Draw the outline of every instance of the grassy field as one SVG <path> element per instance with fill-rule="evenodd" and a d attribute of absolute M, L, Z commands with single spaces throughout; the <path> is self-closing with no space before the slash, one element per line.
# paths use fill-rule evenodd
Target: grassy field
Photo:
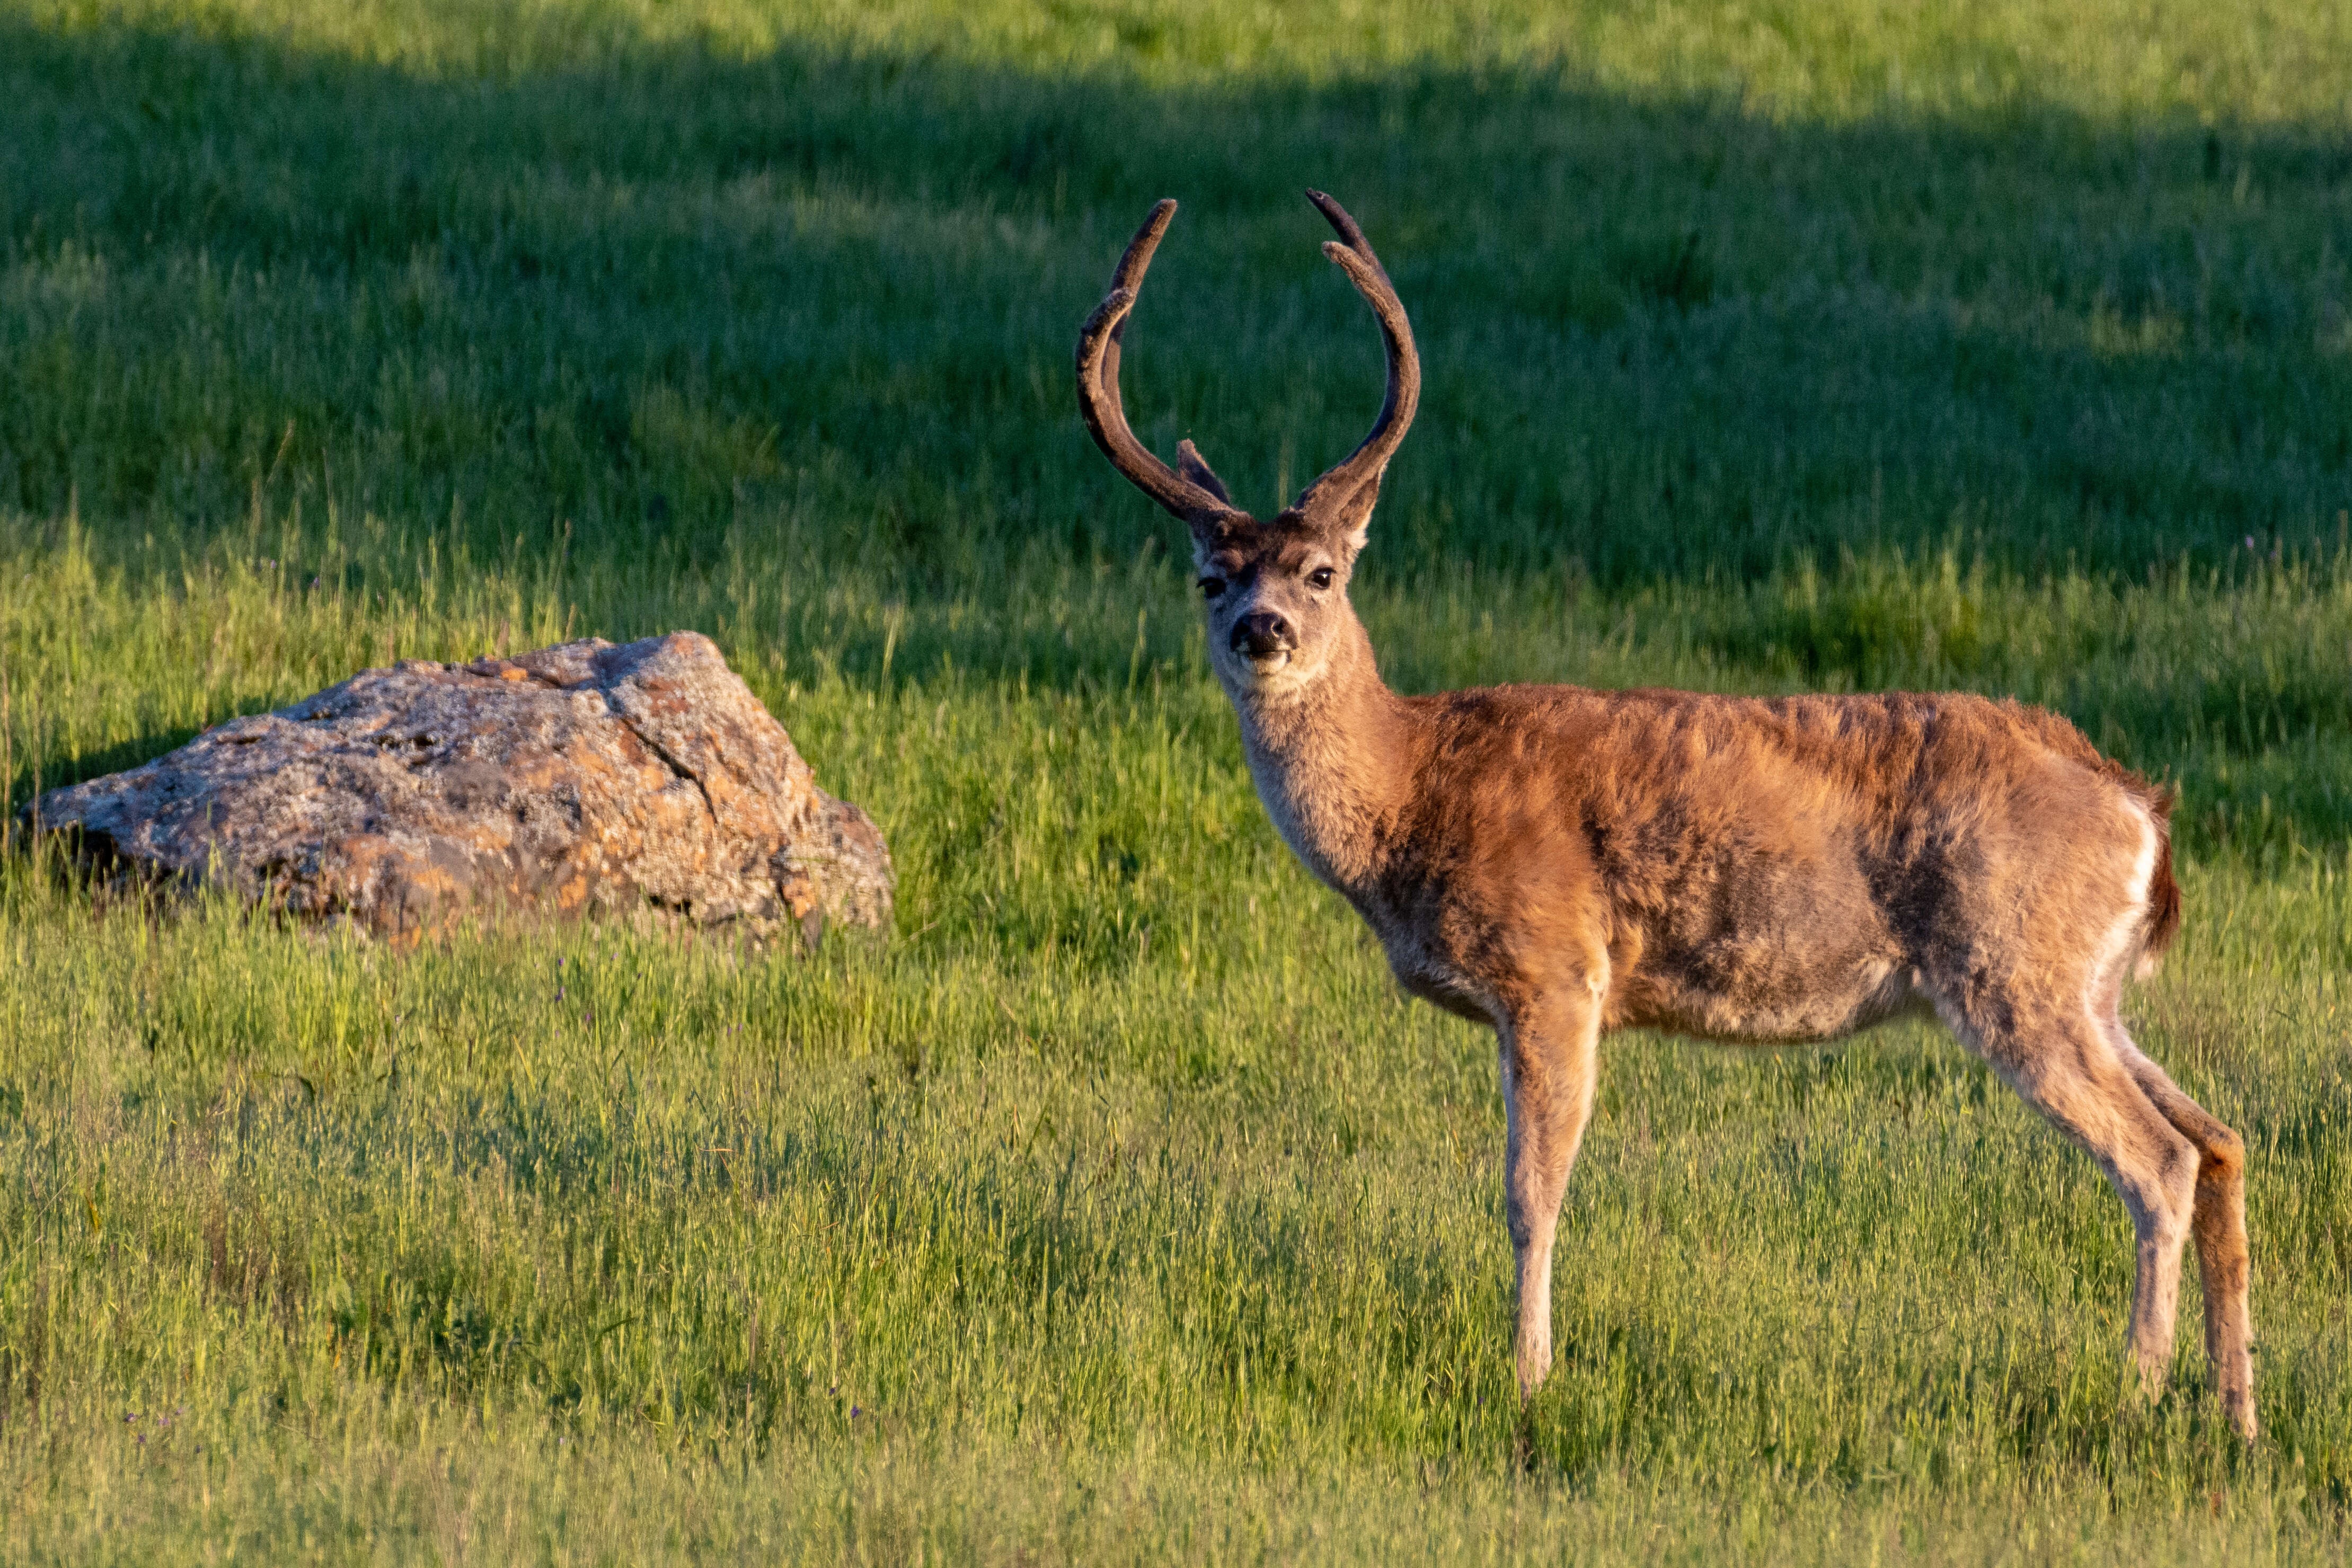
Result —
<path fill-rule="evenodd" d="M 0 787 L 11 806 L 377 664 L 695 626 L 714 635 L 835 788 L 883 823 L 902 875 L 896 935 L 799 957 L 631 929 L 486 928 L 410 952 L 278 929 L 225 907 L 104 912 L 14 845 L 0 887 L 0 1560 L 105 1562 L 2339 1562 L 2352 1534 L 2352 10 L 2279 0 L 1607 5 L 907 3 L 0 0 Z M 2050 703 L 2131 764 L 2179 784 L 2185 938 L 2128 1009 L 2144 1045 L 2249 1141 L 2263 1444 L 2242 1449 L 2203 1390 L 2192 1285 L 2172 1390 L 2150 1408 L 2121 1399 L 2130 1231 L 2099 1176 L 1948 1040 L 1904 1025 L 1843 1050 L 1733 1053 L 1632 1034 L 1616 1041 L 1560 1232 L 1558 1374 L 1523 1417 L 1515 1407 L 1491 1040 L 1400 997 L 1355 919 L 1290 861 L 1255 802 L 1202 649 L 1179 538 L 1091 449 L 1075 415 L 1070 345 L 1151 199 L 1186 202 L 1129 340 L 1129 407 L 1160 451 L 1193 434 L 1248 504 L 1296 487 L 1360 436 L 1380 398 L 1379 340 L 1299 192 L 1318 184 L 1361 217 L 1414 315 L 1429 380 L 1419 425 L 1390 477 L 1357 597 L 1401 690 L 1516 678 L 1760 691 L 1955 685 Z"/>

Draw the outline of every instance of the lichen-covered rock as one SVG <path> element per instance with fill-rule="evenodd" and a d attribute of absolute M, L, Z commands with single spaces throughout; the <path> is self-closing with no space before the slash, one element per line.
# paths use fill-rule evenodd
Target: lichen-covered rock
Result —
<path fill-rule="evenodd" d="M 821 790 L 785 732 L 703 635 L 682 632 L 618 646 L 594 639 L 459 666 L 413 660 L 370 671 L 274 713 L 236 718 L 144 767 L 45 794 L 26 811 L 42 831 L 66 831 L 83 863 L 115 879 L 219 883 L 293 915 L 349 919 L 381 934 L 415 933 L 465 911 L 501 906 L 564 914 L 658 906 L 701 925 L 734 925 L 762 932 L 788 920 L 812 934 L 826 920 L 887 927 L 894 882 L 885 841 L 864 811 Z"/>

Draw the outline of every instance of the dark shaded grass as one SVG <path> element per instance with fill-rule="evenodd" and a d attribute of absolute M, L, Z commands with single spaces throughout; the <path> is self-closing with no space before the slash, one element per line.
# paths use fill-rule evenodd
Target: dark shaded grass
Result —
<path fill-rule="evenodd" d="M 62 33 L 8 24 L 10 146 L 0 216 L 16 261 L 0 502 L 56 517 L 73 495 L 100 527 L 204 538 L 253 503 L 453 528 L 481 559 L 568 520 L 578 546 L 650 566 L 707 564 L 749 498 L 763 528 L 781 508 L 830 557 L 887 556 L 909 591 L 964 589 L 1029 544 L 1123 558 L 1162 532 L 1100 465 L 1068 418 L 1067 346 L 1131 223 L 1163 192 L 1189 204 L 1139 318 L 1129 396 L 1150 439 L 1192 431 L 1252 498 L 1302 482 L 1354 440 L 1378 395 L 1377 341 L 1319 256 L 1299 185 L 1326 183 L 1367 218 L 1415 316 L 1432 372 L 1420 429 L 1388 484 L 1378 559 L 1408 578 L 1441 561 L 1583 572 L 1606 588 L 1711 574 L 1734 579 L 1924 543 L 2032 573 L 2224 563 L 2340 544 L 2347 446 L 2344 255 L 2352 254 L 2352 164 L 2334 127 L 2101 124 L 2025 103 L 1993 120 L 1774 120 L 1710 99 L 1627 99 L 1557 72 L 1410 68 L 1371 78 L 1173 87 L 784 46 L 751 60 L 649 47 L 618 63 L 438 78 L 204 31 L 116 26 Z"/>

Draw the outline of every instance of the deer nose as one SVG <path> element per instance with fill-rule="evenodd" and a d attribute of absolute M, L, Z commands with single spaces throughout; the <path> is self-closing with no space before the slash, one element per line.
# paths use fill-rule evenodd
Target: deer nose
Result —
<path fill-rule="evenodd" d="M 1240 618 L 1233 626 L 1230 641 L 1234 650 L 1252 657 L 1265 657 L 1295 648 L 1296 644 L 1291 627 L 1280 613 L 1270 611 L 1257 611 Z"/>

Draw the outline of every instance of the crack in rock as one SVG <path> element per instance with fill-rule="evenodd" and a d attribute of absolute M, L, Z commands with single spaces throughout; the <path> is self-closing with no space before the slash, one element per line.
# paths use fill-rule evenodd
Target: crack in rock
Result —
<path fill-rule="evenodd" d="M 652 736 L 631 716 L 615 703 L 611 693 L 604 694 L 614 717 L 678 778 L 693 783 L 703 800 L 713 823 L 720 821 L 719 813 L 708 788 L 699 775 L 673 755 L 668 748 Z"/>

